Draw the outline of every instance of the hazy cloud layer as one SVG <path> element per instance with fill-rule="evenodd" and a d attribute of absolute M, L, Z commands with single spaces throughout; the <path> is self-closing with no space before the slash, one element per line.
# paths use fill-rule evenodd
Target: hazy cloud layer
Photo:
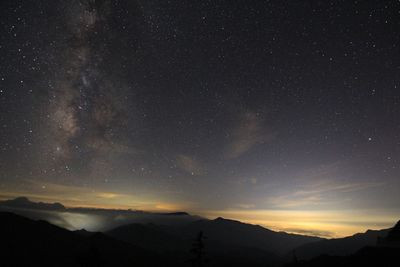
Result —
<path fill-rule="evenodd" d="M 231 137 L 231 141 L 228 145 L 225 150 L 225 155 L 228 159 L 237 158 L 251 149 L 255 146 L 263 144 L 274 139 L 276 134 L 269 129 L 265 126 L 265 122 L 260 113 L 252 112 L 248 111 L 240 115 L 238 119 L 237 123 L 232 131 Z"/>
<path fill-rule="evenodd" d="M 177 166 L 181 169 L 187 173 L 191 175 L 199 175 L 204 174 L 206 170 L 205 169 L 204 165 L 198 160 L 193 157 L 186 155 L 181 154 L 177 156 L 176 161 Z"/>

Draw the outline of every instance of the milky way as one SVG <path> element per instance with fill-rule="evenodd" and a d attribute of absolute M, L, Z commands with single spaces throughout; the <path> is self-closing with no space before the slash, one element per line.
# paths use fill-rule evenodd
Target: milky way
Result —
<path fill-rule="evenodd" d="M 46 110 L 46 126 L 42 130 L 49 132 L 44 141 L 43 148 L 48 149 L 44 152 L 49 158 L 43 158 L 46 162 L 53 161 L 56 168 L 65 168 L 68 172 L 75 168 L 77 173 L 82 172 L 87 176 L 105 179 L 104 175 L 91 176 L 91 172 L 95 171 L 99 174 L 98 168 L 103 162 L 103 167 L 110 168 L 109 155 L 113 153 L 135 153 L 134 148 L 128 146 L 129 142 L 125 127 L 128 122 L 126 84 L 119 82 L 109 73 L 103 70 L 104 60 L 104 55 L 107 51 L 102 42 L 102 36 L 108 36 L 106 30 L 108 26 L 110 3 L 106 1 L 101 3 L 93 1 L 73 1 L 64 7 L 63 21 L 65 29 L 65 40 L 57 55 L 56 61 L 58 65 L 49 84 L 49 104 Z"/>

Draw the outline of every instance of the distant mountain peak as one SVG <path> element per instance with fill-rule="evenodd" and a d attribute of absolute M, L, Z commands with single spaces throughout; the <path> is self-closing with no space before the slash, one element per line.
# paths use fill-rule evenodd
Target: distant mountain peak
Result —
<path fill-rule="evenodd" d="M 20 196 L 22 197 L 17 197 L 17 198 L 4 201 L 6 203 L 27 204 L 34 203 L 27 198 L 28 197 Z"/>
<path fill-rule="evenodd" d="M 14 199 L 14 201 L 18 201 L 31 202 L 27 197 L 21 196 L 22 197 L 18 197 Z"/>
<path fill-rule="evenodd" d="M 238 223 L 243 223 L 241 222 L 236 220 L 224 218 L 222 217 L 218 217 L 212 221 L 219 222 L 223 222 Z M 244 222 L 243 224 L 245 224 Z"/>
<path fill-rule="evenodd" d="M 22 196 L 14 199 L 7 200 L 0 202 L 0 205 L 3 206 L 17 208 L 41 209 L 48 210 L 62 210 L 67 209 L 62 204 L 57 202 L 53 203 L 38 202 L 34 202 L 28 199 L 27 197 Z"/>
<path fill-rule="evenodd" d="M 398 246 L 400 246 L 400 225 L 400 221 L 398 222 L 397 222 L 395 226 L 390 230 L 386 238 L 389 241 L 394 241 L 398 243 L 399 243 Z"/>

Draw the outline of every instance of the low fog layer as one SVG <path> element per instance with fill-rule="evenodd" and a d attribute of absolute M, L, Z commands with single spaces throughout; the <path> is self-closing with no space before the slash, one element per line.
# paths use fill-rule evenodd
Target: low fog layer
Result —
<path fill-rule="evenodd" d="M 184 212 L 170 213 L 154 213 L 142 211 L 128 210 L 97 209 L 87 208 L 67 208 L 59 203 L 51 203 L 53 204 L 38 202 L 40 203 L 33 202 L 23 196 L 12 200 L 8 200 L 0 202 L 0 211 L 9 211 L 34 219 L 40 219 L 70 230 L 77 230 L 84 229 L 90 231 L 106 231 L 115 227 L 131 223 L 151 223 L 163 225 L 171 225 L 184 223 L 200 219 L 200 217 L 190 215 Z"/>

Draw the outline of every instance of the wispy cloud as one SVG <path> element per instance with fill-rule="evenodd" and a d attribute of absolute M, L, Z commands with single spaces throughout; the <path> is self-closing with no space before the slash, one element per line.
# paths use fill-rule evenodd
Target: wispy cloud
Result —
<path fill-rule="evenodd" d="M 331 163 L 318 165 L 311 168 L 303 169 L 291 174 L 287 174 L 288 176 L 278 182 L 279 186 L 276 186 L 271 189 L 266 188 L 267 192 L 265 200 L 264 198 L 265 207 L 279 209 L 303 208 L 307 209 L 312 208 L 332 208 L 343 207 L 345 202 L 353 201 L 356 196 L 369 190 L 376 187 L 384 186 L 386 183 L 369 179 L 363 179 L 351 176 L 350 166 L 345 162 L 336 161 Z"/>
<path fill-rule="evenodd" d="M 292 233 L 304 235 L 315 236 L 327 238 L 331 238 L 335 237 L 335 232 L 331 231 L 315 230 L 310 229 L 294 228 L 285 228 L 280 230 L 290 233 Z"/>
<path fill-rule="evenodd" d="M 225 150 L 225 154 L 226 158 L 236 158 L 240 156 L 245 153 L 258 144 L 262 144 L 273 139 L 275 137 L 275 133 L 268 129 L 264 124 L 264 120 L 259 113 L 251 112 L 248 111 L 241 115 L 237 123 L 232 131 L 231 137 L 231 141 L 228 145 Z"/>
<path fill-rule="evenodd" d="M 205 168 L 201 162 L 193 157 L 186 155 L 181 154 L 176 157 L 176 163 L 179 168 L 184 171 L 192 175 L 200 175 L 205 173 Z"/>
<path fill-rule="evenodd" d="M 244 209 L 254 209 L 256 207 L 255 204 L 245 203 L 240 203 L 236 205 L 237 208 Z"/>
<path fill-rule="evenodd" d="M 312 207 L 321 206 L 329 204 L 338 204 L 347 201 L 346 194 L 347 193 L 358 191 L 370 188 L 384 185 L 384 183 L 368 182 L 346 182 L 324 179 L 317 181 L 313 180 L 313 182 L 302 185 L 294 186 L 294 189 L 288 193 L 277 196 L 269 197 L 267 201 L 269 204 L 276 208 L 281 208 Z M 336 195 L 342 195 L 343 197 L 328 198 L 328 196 L 333 194 Z"/>
<path fill-rule="evenodd" d="M 190 203 L 176 203 L 176 201 L 170 201 L 161 197 L 157 198 L 151 195 L 143 194 L 142 195 L 100 190 L 93 190 L 93 188 L 70 185 L 59 184 L 33 180 L 26 180 L 25 183 L 29 186 L 29 190 L 25 190 L 22 188 L 8 188 L 6 192 L 0 190 L 0 199 L 8 199 L 23 196 L 27 197 L 35 201 L 54 202 L 60 202 L 69 207 L 88 207 L 114 209 L 132 209 L 152 211 L 174 211 L 187 209 Z"/>

